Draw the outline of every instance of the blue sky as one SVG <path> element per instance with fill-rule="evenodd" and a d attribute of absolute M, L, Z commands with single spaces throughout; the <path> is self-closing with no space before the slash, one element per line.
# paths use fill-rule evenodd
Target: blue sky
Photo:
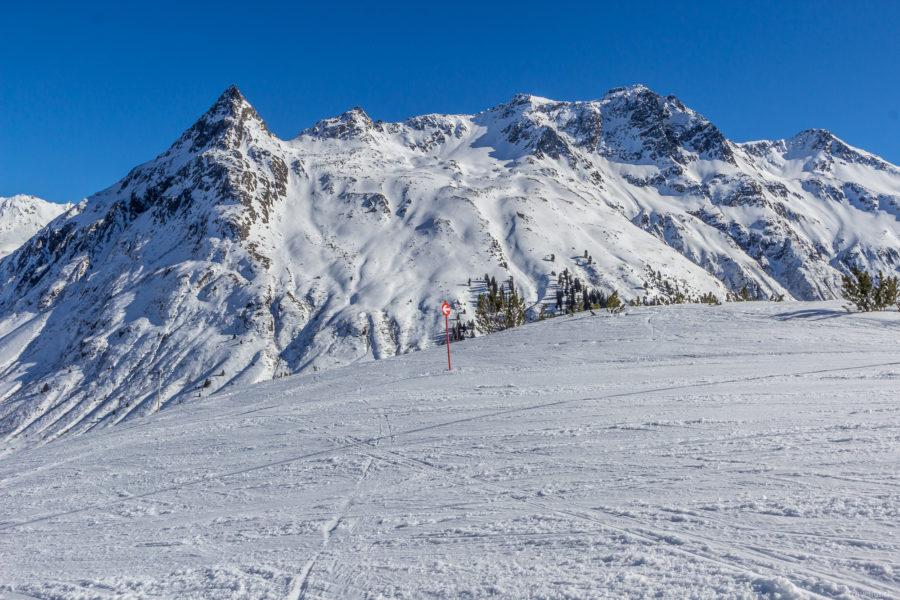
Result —
<path fill-rule="evenodd" d="M 846 141 L 900 164 L 900 2 L 645 2 L 639 3 L 557 2 L 352 3 L 150 2 L 0 3 L 0 197 L 25 192 L 58 202 L 76 201 L 117 182 L 134 166 L 162 152 L 234 82 L 279 137 L 290 138 L 319 119 L 360 104 L 373 118 L 391 121 L 429 112 L 470 113 L 501 103 L 520 91 L 562 100 L 593 100 L 612 87 L 642 83 L 662 94 L 673 94 L 714 122 L 732 140 L 787 138 L 808 127 L 827 128 Z"/>

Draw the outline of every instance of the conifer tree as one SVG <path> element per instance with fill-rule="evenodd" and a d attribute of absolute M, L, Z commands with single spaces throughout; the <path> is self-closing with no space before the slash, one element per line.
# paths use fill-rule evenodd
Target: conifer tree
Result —
<path fill-rule="evenodd" d="M 896 276 L 892 277 L 885 277 L 879 269 L 878 276 L 878 282 L 873 291 L 873 303 L 876 310 L 882 310 L 897 303 L 900 292 L 898 289 L 898 279 Z"/>
<path fill-rule="evenodd" d="M 503 304 L 504 310 L 504 322 L 505 328 L 510 328 L 519 326 L 525 323 L 526 317 L 526 308 L 524 300 L 520 296 L 515 288 L 511 287 L 509 294 L 504 300 Z"/>
<path fill-rule="evenodd" d="M 617 291 L 614 291 L 606 300 L 605 304 L 605 308 L 612 310 L 617 310 L 615 309 L 621 308 L 622 304 Z"/>
<path fill-rule="evenodd" d="M 500 330 L 497 320 L 497 309 L 496 296 L 491 291 L 485 294 L 479 294 L 476 305 L 475 320 L 476 327 L 482 334 L 489 334 Z"/>
<path fill-rule="evenodd" d="M 851 275 L 842 276 L 842 293 L 843 297 L 856 305 L 859 310 L 864 311 L 870 311 L 874 309 L 874 284 L 870 274 L 854 267 Z"/>
<path fill-rule="evenodd" d="M 540 311 L 538 315 L 538 320 L 544 320 L 551 317 L 553 313 L 549 309 L 549 305 L 543 302 L 541 305 Z"/>

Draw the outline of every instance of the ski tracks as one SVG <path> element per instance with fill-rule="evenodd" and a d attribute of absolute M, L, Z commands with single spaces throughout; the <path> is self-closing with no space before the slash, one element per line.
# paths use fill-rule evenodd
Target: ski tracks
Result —
<path fill-rule="evenodd" d="M 286 600 L 301 600 L 306 598 L 310 583 L 310 576 L 323 554 L 327 552 L 331 544 L 333 535 L 341 524 L 347 517 L 350 510 L 353 506 L 368 475 L 373 461 L 373 457 L 367 457 L 361 473 L 350 492 L 340 503 L 332 517 L 322 526 L 322 543 L 317 553 L 304 566 L 295 579 Z"/>

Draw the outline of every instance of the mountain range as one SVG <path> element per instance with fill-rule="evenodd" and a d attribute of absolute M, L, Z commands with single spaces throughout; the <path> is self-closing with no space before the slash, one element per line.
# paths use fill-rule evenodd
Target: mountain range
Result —
<path fill-rule="evenodd" d="M 841 275 L 853 267 L 897 273 L 900 268 L 900 169 L 821 130 L 807 130 L 785 140 L 736 143 L 726 139 L 714 124 L 679 101 L 638 85 L 614 89 L 595 102 L 559 102 L 524 94 L 475 115 L 424 115 L 398 123 L 375 122 L 359 107 L 315 124 L 288 141 L 276 137 L 236 87 L 232 87 L 164 153 L 131 171 L 123 180 L 65 210 L 0 262 L 0 437 L 47 440 L 153 411 L 158 405 L 212 392 L 230 385 L 399 354 L 437 344 L 444 334 L 440 303 L 449 300 L 461 320 L 471 319 L 485 275 L 514 282 L 535 312 L 542 303 L 554 304 L 559 273 L 566 270 L 589 286 L 630 299 L 663 303 L 678 294 L 727 296 L 745 288 L 751 297 L 814 300 L 838 297 Z"/>

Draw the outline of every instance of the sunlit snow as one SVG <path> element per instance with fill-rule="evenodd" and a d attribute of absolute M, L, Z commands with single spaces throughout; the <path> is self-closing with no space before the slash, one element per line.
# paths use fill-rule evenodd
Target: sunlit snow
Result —
<path fill-rule="evenodd" d="M 892 598 L 900 596 L 900 403 L 900 320 L 897 313 L 852 314 L 833 302 L 632 308 L 622 315 L 582 313 L 452 345 L 454 370 L 448 373 L 444 348 L 221 391 L 112 427 L 13 452 L 0 461 L 0 594 L 13 598 L 768 598 Z"/>

